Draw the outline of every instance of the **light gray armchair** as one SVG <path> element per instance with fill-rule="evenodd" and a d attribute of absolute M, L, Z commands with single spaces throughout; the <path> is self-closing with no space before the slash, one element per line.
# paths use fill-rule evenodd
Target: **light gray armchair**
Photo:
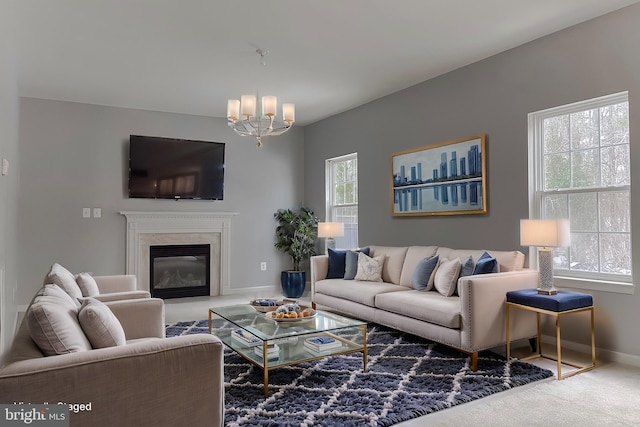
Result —
<path fill-rule="evenodd" d="M 127 343 L 123 345 L 45 357 L 31 337 L 26 315 L 0 370 L 0 403 L 29 402 L 35 404 L 48 403 L 90 404 L 90 410 L 69 413 L 72 426 L 172 426 L 177 425 L 200 426 L 222 426 L 224 418 L 223 344 L 216 336 L 204 334 L 165 338 L 164 301 L 154 298 L 105 302 L 124 329 Z"/>
<path fill-rule="evenodd" d="M 45 277 L 43 284 L 55 284 L 60 287 L 73 298 L 92 297 L 103 302 L 127 299 L 148 298 L 151 296 L 149 292 L 137 289 L 137 281 L 135 275 L 117 275 L 93 276 L 89 273 L 84 273 L 74 274 L 58 263 L 54 263 Z"/>

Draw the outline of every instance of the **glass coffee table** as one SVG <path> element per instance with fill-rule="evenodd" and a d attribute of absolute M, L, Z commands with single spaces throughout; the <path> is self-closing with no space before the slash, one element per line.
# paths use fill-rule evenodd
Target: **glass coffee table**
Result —
<path fill-rule="evenodd" d="M 268 372 L 281 367 L 324 358 L 330 356 L 359 352 L 363 353 L 363 370 L 366 370 L 367 359 L 366 336 L 366 322 L 323 311 L 316 310 L 313 317 L 308 317 L 295 320 L 291 319 L 280 320 L 268 318 L 265 313 L 258 312 L 250 304 L 244 304 L 209 309 L 209 332 L 213 333 L 238 354 L 263 370 L 264 384 L 264 395 L 268 398 Z M 313 342 L 331 343 L 327 348 L 311 348 Z M 220 318 L 224 320 L 219 327 L 213 328 L 214 318 Z"/>

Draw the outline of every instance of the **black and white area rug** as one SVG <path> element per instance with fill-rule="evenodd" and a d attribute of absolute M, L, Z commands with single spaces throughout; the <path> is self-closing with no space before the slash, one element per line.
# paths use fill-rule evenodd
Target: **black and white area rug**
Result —
<path fill-rule="evenodd" d="M 265 399 L 263 392 L 263 372 L 230 349 L 225 348 L 225 426 L 388 426 L 552 376 L 552 372 L 515 359 L 508 361 L 503 357 L 490 352 L 482 352 L 479 357 L 479 368 L 476 372 L 470 370 L 470 358 L 465 354 L 422 338 L 374 324 L 369 324 L 367 334 L 368 364 L 364 373 L 361 353 L 332 357 L 273 370 L 269 374 L 269 397 Z M 166 333 L 167 337 L 208 332 L 208 320 L 167 324 Z M 213 328 L 225 327 L 219 319 Z"/>

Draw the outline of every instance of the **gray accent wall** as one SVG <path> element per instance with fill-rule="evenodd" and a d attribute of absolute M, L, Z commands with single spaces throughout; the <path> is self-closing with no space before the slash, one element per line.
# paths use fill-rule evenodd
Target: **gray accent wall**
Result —
<path fill-rule="evenodd" d="M 20 155 L 21 163 L 17 227 L 19 236 L 18 259 L 19 301 L 25 305 L 39 287 L 50 266 L 55 262 L 59 262 L 73 272 L 89 271 L 99 275 L 125 273 L 125 256 L 126 219 L 119 211 L 185 211 L 236 212 L 231 225 L 231 263 L 230 280 L 233 293 L 246 288 L 279 286 L 280 271 L 289 268 L 290 261 L 273 247 L 276 224 L 272 214 L 279 208 L 295 208 L 303 199 L 303 129 L 295 127 L 283 136 L 264 139 L 264 148 L 257 149 L 255 139 L 239 136 L 229 129 L 225 119 L 148 111 L 28 98 L 20 98 Z M 226 159 L 224 201 L 128 199 L 127 194 L 128 164 L 128 143 L 130 134 L 213 141 L 226 143 Z M 82 207 L 102 207 L 102 218 L 82 218 Z M 267 272 L 260 271 L 261 261 L 267 261 Z"/>
<path fill-rule="evenodd" d="M 9 174 L 5 176 L 0 175 L 0 356 L 9 344 L 15 330 L 16 314 L 17 277 L 16 258 L 17 235 L 15 226 L 17 213 L 18 161 L 18 117 L 17 64 L 13 41 L 13 32 L 12 27 L 14 12 L 13 2 L 2 0 L 0 4 L 0 162 L 4 159 L 8 160 L 10 164 Z"/>
<path fill-rule="evenodd" d="M 531 112 L 622 91 L 629 91 L 630 109 L 632 172 L 640 169 L 640 36 L 640 5 L 637 4 L 537 40 L 308 126 L 305 130 L 305 191 L 307 204 L 317 212 L 324 213 L 324 159 L 358 152 L 359 176 L 359 233 L 361 245 L 437 245 L 458 248 L 477 248 L 528 251 L 519 245 L 519 219 L 528 217 L 528 140 L 527 115 Z M 486 156 L 488 177 L 488 213 L 484 215 L 467 215 L 443 217 L 392 217 L 391 212 L 391 153 L 462 138 L 478 134 L 487 134 Z M 606 292 L 593 292 L 596 308 L 596 344 L 600 349 L 632 356 L 639 364 L 640 348 L 636 325 L 640 324 L 640 294 L 629 295 Z M 588 343 L 588 324 L 585 316 L 563 320 L 563 337 L 577 342 Z M 640 187 L 640 174 L 632 173 L 632 209 L 635 252 L 640 253 L 640 200 L 636 196 Z M 635 257 L 633 268 L 636 279 L 640 273 L 640 257 Z"/>

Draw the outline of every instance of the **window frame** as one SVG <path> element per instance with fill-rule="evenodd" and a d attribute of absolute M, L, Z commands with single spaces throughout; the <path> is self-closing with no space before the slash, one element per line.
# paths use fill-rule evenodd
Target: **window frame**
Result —
<path fill-rule="evenodd" d="M 631 180 L 628 185 L 605 186 L 589 188 L 574 188 L 559 190 L 544 190 L 544 181 L 543 158 L 544 154 L 543 143 L 543 123 L 545 119 L 625 102 L 629 104 L 629 92 L 625 91 L 534 112 L 528 114 L 528 164 L 529 172 L 528 176 L 529 192 L 529 218 L 537 219 L 542 218 L 543 212 L 542 200 L 545 195 L 554 194 L 595 194 L 612 191 L 624 191 L 628 192 L 631 204 L 632 192 Z M 634 275 L 633 256 L 632 258 L 631 272 L 629 276 L 604 273 L 594 273 L 575 270 L 558 270 L 554 279 L 556 286 L 563 287 L 630 294 L 634 292 Z M 531 268 L 537 268 L 537 247 L 529 247 L 529 261 Z M 629 212 L 631 216 L 629 233 L 632 252 L 634 239 L 633 226 L 633 213 Z M 631 136 L 628 146 L 631 150 Z"/>
<path fill-rule="evenodd" d="M 326 181 L 325 186 L 325 217 L 327 222 L 337 222 L 334 218 L 334 208 L 339 207 L 358 207 L 358 200 L 354 203 L 344 203 L 339 205 L 335 203 L 335 175 L 334 173 L 336 165 L 340 163 L 352 160 L 356 160 L 356 178 L 355 182 L 356 188 L 356 199 L 358 196 L 358 152 L 348 154 L 331 158 L 325 159 L 325 177 Z M 358 228 L 356 225 L 356 246 L 352 248 L 342 248 L 345 249 L 356 249 L 358 246 Z M 339 244 L 341 238 L 336 238 L 337 249 L 341 246 Z M 346 229 L 347 224 L 345 224 Z"/>

